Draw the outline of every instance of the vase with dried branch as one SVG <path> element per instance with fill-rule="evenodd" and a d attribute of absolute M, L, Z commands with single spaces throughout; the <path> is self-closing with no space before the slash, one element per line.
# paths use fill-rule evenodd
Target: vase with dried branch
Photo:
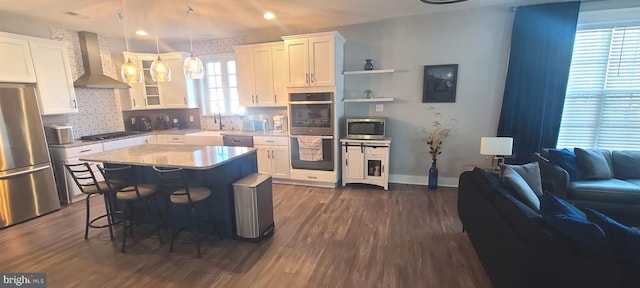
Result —
<path fill-rule="evenodd" d="M 429 170 L 428 185 L 428 189 L 433 190 L 437 189 L 438 170 L 436 165 L 437 163 L 437 156 L 442 153 L 442 145 L 444 141 L 449 135 L 450 129 L 446 128 L 443 128 L 441 122 L 436 119 L 442 114 L 435 112 L 436 118 L 432 123 L 433 130 L 428 132 L 427 133 L 423 140 L 427 145 L 428 150 L 431 155 L 432 161 L 431 166 Z M 434 108 L 430 106 L 429 110 L 433 110 Z M 453 118 L 452 121 L 456 121 Z"/>

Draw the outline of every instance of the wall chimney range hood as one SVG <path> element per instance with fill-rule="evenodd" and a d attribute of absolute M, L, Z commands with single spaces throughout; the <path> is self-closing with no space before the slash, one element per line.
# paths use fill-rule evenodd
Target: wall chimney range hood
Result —
<path fill-rule="evenodd" d="M 113 89 L 127 89 L 131 87 L 125 83 L 104 75 L 102 67 L 98 38 L 96 33 L 83 31 L 78 32 L 82 58 L 85 74 L 79 78 L 74 83 L 74 87 L 79 88 L 90 88 Z"/>

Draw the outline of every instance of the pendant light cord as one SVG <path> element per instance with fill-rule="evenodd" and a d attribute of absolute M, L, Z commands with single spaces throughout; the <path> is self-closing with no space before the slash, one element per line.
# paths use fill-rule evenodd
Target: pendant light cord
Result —
<path fill-rule="evenodd" d="M 188 35 L 189 36 L 190 50 L 190 51 L 193 56 L 192 32 L 191 34 L 190 23 L 190 14 L 194 11 L 190 5 L 188 0 L 186 0 L 187 16 Z"/>
<path fill-rule="evenodd" d="M 118 18 L 121 23 L 122 23 L 124 36 L 125 37 L 125 41 L 127 52 L 129 52 L 129 46 L 128 39 L 126 31 L 126 27 L 125 22 L 123 18 L 124 4 L 124 2 L 126 1 L 122 0 L 122 6 L 121 10 L 118 13 Z"/>

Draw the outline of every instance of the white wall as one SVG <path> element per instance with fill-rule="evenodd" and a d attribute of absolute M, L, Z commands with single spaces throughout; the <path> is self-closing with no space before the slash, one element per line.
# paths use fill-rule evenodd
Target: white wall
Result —
<path fill-rule="evenodd" d="M 345 76 L 345 97 L 362 97 L 364 88 L 372 90 L 377 97 L 394 97 L 395 101 L 384 105 L 384 112 L 375 112 L 375 105 L 347 103 L 345 109 L 346 116 L 386 116 L 388 121 L 387 134 L 393 138 L 390 163 L 390 172 L 395 182 L 426 183 L 426 176 L 431 160 L 425 144 L 422 140 L 436 118 L 434 111 L 442 114 L 436 119 L 451 129 L 451 134 L 442 145 L 442 154 L 438 156 L 438 165 L 441 184 L 456 185 L 459 174 L 470 165 L 488 165 L 487 159 L 479 154 L 480 136 L 495 136 L 497 127 L 506 75 L 511 30 L 514 14 L 503 7 L 481 9 L 402 18 L 367 24 L 337 28 L 347 40 L 345 48 L 345 70 L 361 70 L 367 57 L 373 59 L 374 67 L 381 69 L 398 69 L 403 71 L 392 74 L 361 76 Z M 422 103 L 423 81 L 423 65 L 458 64 L 456 103 Z"/>

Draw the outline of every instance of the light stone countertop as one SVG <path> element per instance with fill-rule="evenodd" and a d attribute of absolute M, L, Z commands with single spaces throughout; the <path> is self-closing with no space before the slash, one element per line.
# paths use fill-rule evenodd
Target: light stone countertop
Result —
<path fill-rule="evenodd" d="M 220 132 L 220 135 L 235 135 L 252 136 L 285 137 L 289 137 L 288 131 L 283 132 L 263 131 L 259 131 L 251 132 L 253 131 L 225 130 L 220 131 L 218 130 L 210 130 L 188 129 L 167 129 L 165 130 L 154 130 L 147 132 L 142 132 L 141 133 L 123 137 L 100 140 L 82 140 L 78 139 L 71 143 L 67 144 L 49 144 L 48 146 L 52 148 L 71 148 L 75 147 L 101 143 L 139 137 L 147 135 L 169 134 L 174 135 L 183 135 L 207 131 L 216 132 Z"/>
<path fill-rule="evenodd" d="M 126 148 L 81 156 L 79 160 L 86 161 L 103 162 L 107 163 L 143 166 L 157 166 L 204 170 L 216 167 L 232 160 L 255 152 L 256 148 L 240 147 L 216 146 L 190 145 L 139 145 Z"/>

